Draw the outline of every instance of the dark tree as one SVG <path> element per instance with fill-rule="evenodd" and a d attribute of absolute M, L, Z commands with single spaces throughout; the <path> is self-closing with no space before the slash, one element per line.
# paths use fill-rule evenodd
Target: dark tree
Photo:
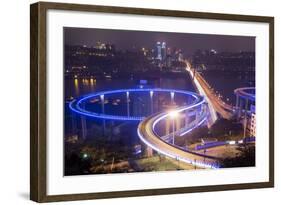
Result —
<path fill-rule="evenodd" d="M 223 160 L 222 161 L 221 163 L 222 167 L 226 168 L 237 167 L 246 167 L 255 166 L 255 146 L 251 146 L 247 145 L 239 148 L 237 148 L 241 150 L 241 154 L 233 158 L 227 158 Z"/>
<path fill-rule="evenodd" d="M 217 137 L 220 136 L 228 135 L 231 131 L 232 134 L 238 134 L 242 132 L 243 131 L 243 127 L 241 123 L 240 123 L 235 120 L 229 120 L 222 118 L 220 118 L 213 124 L 210 130 L 212 135 Z"/>

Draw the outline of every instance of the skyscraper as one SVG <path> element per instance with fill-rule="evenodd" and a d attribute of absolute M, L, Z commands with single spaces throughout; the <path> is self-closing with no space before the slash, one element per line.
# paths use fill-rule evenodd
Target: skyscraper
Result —
<path fill-rule="evenodd" d="M 162 60 L 165 60 L 167 55 L 166 44 L 166 42 L 162 42 L 161 55 L 162 53 Z"/>
<path fill-rule="evenodd" d="M 156 58 L 160 60 L 162 60 L 161 49 L 161 43 L 158 41 L 156 45 L 157 54 Z"/>

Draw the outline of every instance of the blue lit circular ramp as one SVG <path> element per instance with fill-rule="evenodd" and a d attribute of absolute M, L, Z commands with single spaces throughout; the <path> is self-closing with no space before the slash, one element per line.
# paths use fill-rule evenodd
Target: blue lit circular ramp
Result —
<path fill-rule="evenodd" d="M 234 93 L 238 96 L 242 98 L 247 99 L 253 101 L 255 101 L 255 87 L 245 87 L 241 88 L 238 88 L 234 90 Z"/>
<path fill-rule="evenodd" d="M 100 119 L 111 120 L 134 121 L 140 121 L 137 131 L 139 137 L 143 143 L 157 152 L 171 158 L 203 168 L 219 168 L 218 161 L 217 158 L 183 149 L 174 144 L 174 140 L 175 136 L 182 136 L 190 132 L 194 129 L 206 123 L 209 113 L 205 99 L 201 96 L 193 92 L 182 90 L 155 88 L 139 88 L 135 89 L 122 89 L 98 92 L 85 96 L 73 101 L 69 105 L 70 109 L 74 112 L 84 116 Z M 84 105 L 88 100 L 95 98 L 99 98 L 103 104 L 105 98 L 113 94 L 122 94 L 126 95 L 128 100 L 131 93 L 135 93 L 136 92 L 142 92 L 149 93 L 151 98 L 156 92 L 168 92 L 172 96 L 180 94 L 193 98 L 192 102 L 187 105 L 174 108 L 171 112 L 171 110 L 155 113 L 147 117 L 145 116 L 115 115 L 110 115 L 103 112 L 100 113 L 87 110 Z M 160 135 L 155 129 L 160 122 L 166 120 L 172 120 L 175 116 L 183 118 L 186 118 L 191 115 L 193 116 L 192 121 L 186 121 L 183 125 L 179 126 L 170 133 Z"/>

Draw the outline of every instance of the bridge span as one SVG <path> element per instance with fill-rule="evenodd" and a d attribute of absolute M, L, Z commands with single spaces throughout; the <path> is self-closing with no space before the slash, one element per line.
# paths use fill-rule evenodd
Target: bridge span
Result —
<path fill-rule="evenodd" d="M 126 121 L 131 120 L 136 121 L 140 121 L 137 131 L 139 137 L 142 142 L 157 152 L 171 158 L 203 168 L 218 168 L 219 166 L 217 158 L 203 154 L 197 153 L 175 145 L 175 136 L 182 136 L 190 132 L 196 128 L 206 123 L 208 117 L 210 113 L 205 98 L 195 93 L 189 91 L 181 90 L 158 88 L 138 88 L 134 89 L 124 89 L 104 91 L 91 94 L 72 101 L 69 105 L 70 109 L 76 113 L 85 117 L 91 117 L 106 120 L 117 120 Z M 128 105 L 126 115 L 115 115 L 105 114 L 104 104 L 105 98 L 113 94 L 125 95 L 127 100 L 129 106 L 130 97 L 132 92 L 141 92 L 148 93 L 150 97 L 151 103 L 153 103 L 153 97 L 156 92 L 169 92 L 172 100 L 176 95 L 180 94 L 188 96 L 192 98 L 192 102 L 186 105 L 174 108 L 175 109 L 154 113 L 149 116 L 132 116 Z M 155 129 L 160 122 L 166 120 L 172 120 L 173 124 L 173 128 L 172 132 L 162 135 L 158 133 Z M 98 98 L 101 100 L 102 112 L 98 113 L 87 109 L 86 102 L 94 98 Z M 193 116 L 189 121 L 185 120 L 185 123 L 175 129 L 175 118 L 179 117 L 180 115 L 186 118 Z"/>
<path fill-rule="evenodd" d="M 207 119 L 207 114 L 204 110 L 200 115 L 198 120 L 197 118 L 197 124 L 191 123 L 187 126 L 182 128 L 167 135 L 163 136 L 158 135 L 154 128 L 159 121 L 169 117 L 169 112 L 163 112 L 154 114 L 141 121 L 138 127 L 138 134 L 140 138 L 146 145 L 150 147 L 154 150 L 164 155 L 180 161 L 204 168 L 219 168 L 218 160 L 220 159 L 213 157 L 207 155 L 201 154 L 176 146 L 171 138 L 172 138 L 172 135 L 178 135 L 180 136 L 189 132 L 203 124 Z M 171 112 L 177 112 L 179 113 L 188 110 L 190 110 L 195 107 L 200 106 L 200 102 L 190 106 L 181 107 Z"/>
<path fill-rule="evenodd" d="M 191 64 L 187 61 L 185 61 L 186 65 L 186 70 L 189 74 L 193 80 L 195 86 L 201 95 L 205 97 L 208 104 L 211 115 L 211 119 L 210 124 L 212 124 L 216 121 L 217 117 L 217 113 L 219 113 L 223 118 L 230 119 L 233 115 L 233 113 L 235 109 L 230 105 L 224 102 L 218 97 L 215 94 L 211 88 L 211 87 L 203 77 L 196 70 L 192 68 Z"/>

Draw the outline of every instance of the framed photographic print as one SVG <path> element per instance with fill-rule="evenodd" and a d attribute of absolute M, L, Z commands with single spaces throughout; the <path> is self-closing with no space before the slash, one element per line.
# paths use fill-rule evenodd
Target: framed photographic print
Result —
<path fill-rule="evenodd" d="M 31 125 L 31 173 L 30 196 L 33 201 L 43 202 L 184 193 L 274 187 L 274 17 L 163 10 L 39 2 L 31 5 L 30 33 L 31 89 L 30 111 Z"/>

